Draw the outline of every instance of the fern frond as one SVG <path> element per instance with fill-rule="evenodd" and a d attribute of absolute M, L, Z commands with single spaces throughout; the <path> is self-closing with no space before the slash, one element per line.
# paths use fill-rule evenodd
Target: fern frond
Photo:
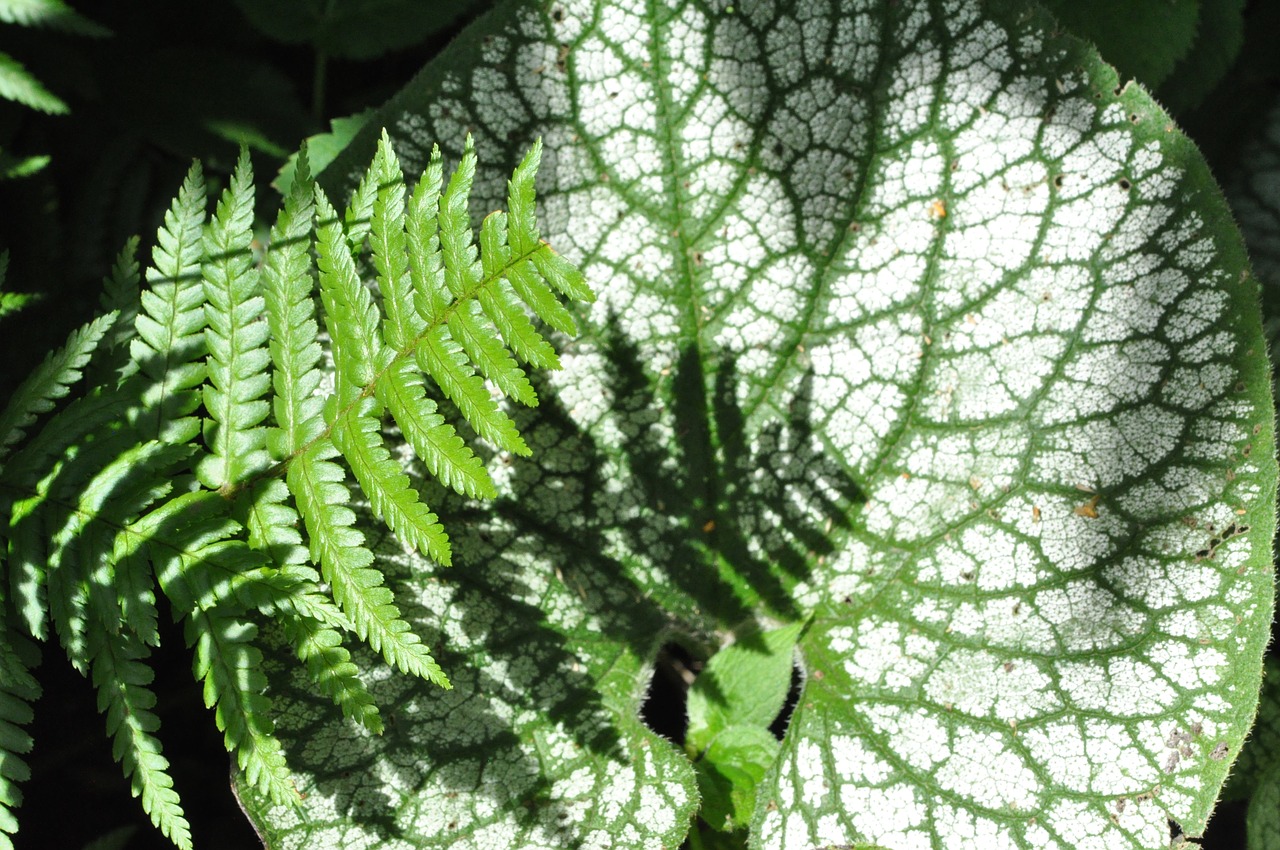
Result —
<path fill-rule="evenodd" d="M 47 89 L 19 62 L 6 53 L 0 53 L 0 98 L 13 101 L 48 114 L 66 114 L 69 110 L 67 104 Z"/>
<path fill-rule="evenodd" d="M 341 467 L 327 459 L 337 451 L 328 444 L 318 443 L 295 458 L 289 468 L 287 480 L 307 529 L 312 552 L 341 609 L 351 620 L 358 636 L 400 670 L 450 688 L 447 678 L 418 637 L 401 617 L 390 590 L 383 586 L 383 575 L 371 566 L 374 555 L 363 545 L 365 537 L 354 527 L 355 515 L 346 505 L 350 497 Z"/>
<path fill-rule="evenodd" d="M 448 538 L 434 513 L 422 502 L 400 463 L 393 459 L 383 441 L 378 420 L 373 417 L 371 400 L 365 399 L 362 404 L 346 412 L 335 421 L 333 433 L 336 445 L 348 462 L 361 488 L 368 497 L 373 510 L 406 545 L 420 550 L 438 562 L 447 565 L 452 561 Z"/>
<path fill-rule="evenodd" d="M 119 432 L 112 438 L 74 447 L 56 476 L 40 489 L 47 491 L 45 510 L 53 515 L 45 524 L 54 529 L 47 556 L 46 576 L 53 622 L 72 663 L 83 672 L 91 659 L 87 639 L 90 604 L 102 627 L 115 630 L 123 616 L 122 604 L 114 586 L 113 543 L 117 531 L 128 520 L 168 493 L 172 486 L 167 474 L 192 454 L 191 448 L 152 441 L 134 446 L 129 432 Z"/>
<path fill-rule="evenodd" d="M 536 368 L 559 369 L 560 363 L 555 350 L 537 330 L 529 319 L 512 289 L 499 285 L 480 289 L 477 294 L 480 307 L 498 329 L 502 337 L 516 355 Z M 482 269 L 484 279 L 497 280 L 512 264 L 513 254 L 507 243 L 508 228 L 506 214 L 494 211 L 482 223 L 480 238 Z M 552 297 L 551 302 L 560 305 Z"/>
<path fill-rule="evenodd" d="M 528 406 L 537 406 L 536 396 L 524 372 L 506 350 L 492 330 L 483 326 L 477 311 L 473 313 L 466 299 L 479 291 L 484 280 L 470 225 L 468 203 L 476 166 L 475 150 L 469 141 L 462 160 L 452 175 L 440 202 L 440 238 L 446 285 L 455 299 L 464 305 L 448 314 L 448 326 L 452 335 L 484 376 L 508 396 Z"/>
<path fill-rule="evenodd" d="M 8 271 L 9 253 L 6 249 L 0 252 L 0 319 L 17 312 L 37 298 L 36 294 L 5 292 L 4 287 Z M 5 179 L 8 175 L 5 166 L 6 155 L 0 150 L 0 179 Z"/>
<path fill-rule="evenodd" d="M 96 358 L 90 373 L 92 384 L 119 383 L 137 371 L 137 366 L 129 357 L 129 344 L 134 337 L 141 293 L 141 270 L 137 258 L 139 239 L 135 236 L 129 238 L 118 254 L 110 274 L 103 279 L 103 291 L 100 297 L 100 307 L 105 312 L 114 312 L 118 315 L 105 340 L 105 357 Z"/>
<path fill-rule="evenodd" d="M 102 37 L 111 35 L 111 31 L 87 18 L 60 0 L 0 0 L 0 22 L 31 27 L 47 27 L 69 33 L 94 37 Z"/>
<path fill-rule="evenodd" d="M 396 351 L 406 351 L 423 328 L 423 322 L 413 308 L 413 291 L 409 268 L 410 260 L 405 226 L 405 195 L 404 174 L 384 130 L 370 173 L 377 181 L 377 192 L 373 206 L 370 239 L 375 270 L 384 296 L 383 300 L 386 316 L 383 331 L 387 344 Z"/>
<path fill-rule="evenodd" d="M 141 798 L 142 805 L 156 827 L 178 847 L 190 850 L 192 845 L 189 827 L 168 771 L 169 763 L 162 753 L 161 746 L 153 734 L 159 727 L 159 721 L 153 711 L 156 699 L 149 687 L 154 677 L 152 669 L 142 661 L 148 654 L 145 645 L 131 632 L 100 629 L 91 633 L 92 677 L 97 693 L 98 710 L 106 716 L 106 732 L 112 739 L 112 754 L 130 783 L 133 796 Z"/>
<path fill-rule="evenodd" d="M 203 391 L 204 406 L 209 415 L 204 424 L 204 439 L 210 453 L 197 464 L 197 475 L 204 486 L 214 489 L 229 487 L 266 468 L 271 461 L 265 447 L 267 431 L 261 425 L 270 409 L 263 397 L 269 387 L 267 338 L 269 325 L 259 320 L 264 308 L 258 278 L 249 249 L 254 205 L 253 178 L 247 150 L 243 148 L 231 181 L 223 195 L 205 237 L 204 252 L 208 259 L 203 265 L 206 320 L 205 341 L 208 352 L 206 364 L 208 382 Z"/>
<path fill-rule="evenodd" d="M 315 393 L 321 382 L 319 332 L 312 295 L 313 289 L 310 238 L 314 213 L 313 185 L 305 149 L 299 155 L 290 194 L 271 231 L 271 241 L 262 273 L 263 286 L 270 336 L 270 351 L 273 368 L 273 410 L 276 425 L 268 433 L 268 447 L 276 461 L 283 461 L 297 453 L 323 432 L 322 401 Z"/>
<path fill-rule="evenodd" d="M 299 528 L 299 516 L 289 501 L 289 491 L 284 482 L 275 478 L 265 478 L 258 481 L 238 498 L 233 510 L 235 518 L 246 528 L 250 547 L 266 554 L 275 566 L 283 568 L 307 563 L 308 557 Z"/>
<path fill-rule="evenodd" d="M 142 397 L 144 412 L 136 424 L 144 439 L 155 437 L 175 444 L 192 440 L 201 428 L 198 419 L 189 415 L 200 405 L 199 387 L 205 376 L 204 362 L 205 291 L 201 281 L 205 211 L 205 185 L 199 164 L 193 164 L 157 235 L 158 243 L 153 253 L 153 266 L 146 271 L 149 288 L 142 293 L 140 311 L 136 322 L 137 338 L 132 342 L 131 353 L 147 382 Z"/>
<path fill-rule="evenodd" d="M 50 605 L 45 587 L 52 532 L 66 521 L 50 522 L 47 504 L 51 487 L 71 459 L 83 454 L 82 445 L 89 435 L 107 433 L 125 417 L 131 406 L 129 399 L 118 393 L 107 393 L 99 390 L 73 402 L 49 419 L 39 433 L 9 459 L 3 471 L 7 488 L 0 491 L 0 517 L 8 516 L 7 527 L 1 526 L 9 544 L 9 580 L 16 610 L 31 635 L 43 640 L 47 634 L 47 613 Z M 99 441 L 95 454 L 108 463 L 111 456 L 107 443 Z M 68 489 L 70 504 L 75 504 L 76 490 L 86 479 L 81 477 Z M 82 458 L 80 469 L 82 475 L 93 474 Z"/>
<path fill-rule="evenodd" d="M 341 632 L 353 630 L 350 622 L 316 586 L 319 576 L 305 564 L 308 555 L 297 527 L 298 515 L 288 502 L 287 485 L 277 479 L 266 479 L 246 495 L 244 520 L 251 547 L 269 553 L 278 569 L 296 580 L 296 585 L 278 610 L 264 610 L 265 614 L 277 616 L 287 639 L 320 691 L 330 697 L 346 716 L 360 723 L 376 734 L 381 734 L 383 726 L 379 711 L 342 643 Z"/>
<path fill-rule="evenodd" d="M 42 695 L 40 685 L 30 671 L 39 661 L 39 652 L 19 635 L 5 629 L 0 634 L 0 848 L 13 849 L 9 836 L 17 832 L 18 824 L 14 811 L 22 802 L 22 794 L 18 784 L 29 779 L 30 771 L 23 758 L 32 748 L 32 738 L 25 729 L 33 718 L 32 704 Z"/>
<path fill-rule="evenodd" d="M 261 670 L 262 654 L 251 642 L 257 631 L 253 624 L 245 621 L 241 609 L 217 607 L 209 610 L 195 610 L 185 619 L 187 643 L 195 649 L 194 675 L 203 682 L 205 707 L 214 709 L 216 725 L 223 732 L 226 749 L 234 755 L 239 768 L 251 784 L 277 804 L 296 806 L 300 798 L 292 782 L 270 715 L 270 700 L 262 693 L 268 684 Z"/>
<path fill-rule="evenodd" d="M 65 397 L 73 384 L 79 381 L 91 356 L 115 321 L 117 314 L 108 313 L 72 332 L 64 346 L 47 356 L 41 365 L 24 380 L 14 392 L 7 406 L 0 414 L 0 459 L 6 454 L 8 447 L 20 440 L 25 429 L 33 423 L 38 415 L 52 409 L 56 400 Z"/>
<path fill-rule="evenodd" d="M 443 159 L 438 146 L 433 146 L 431 156 L 409 199 L 406 230 L 411 278 L 414 294 L 414 305 L 424 325 L 442 322 L 451 300 L 445 291 L 439 233 L 438 211 L 443 177 Z"/>
<path fill-rule="evenodd" d="M 349 248 L 354 254 L 359 254 L 371 229 L 374 210 L 379 188 L 379 175 L 376 168 L 370 168 L 362 177 L 352 194 L 349 204 L 346 208 L 341 222 Z"/>
<path fill-rule="evenodd" d="M 482 462 L 436 409 L 435 403 L 427 397 L 421 375 L 412 363 L 403 360 L 394 362 L 376 387 L 378 400 L 383 403 L 401 429 L 406 440 L 430 471 L 442 484 L 470 497 L 491 498 L 497 495 L 492 480 Z"/>
<path fill-rule="evenodd" d="M 339 387 L 336 394 L 340 404 L 349 404 L 352 400 L 342 388 L 344 384 L 355 393 L 373 384 L 378 374 L 387 364 L 379 328 L 377 309 L 368 290 L 361 282 L 335 211 L 321 188 L 316 186 L 316 253 L 321 295 L 325 308 L 325 321 L 332 343 L 335 377 Z"/>
<path fill-rule="evenodd" d="M 207 226 L 204 184 L 198 165 L 191 169 L 158 234 L 145 290 L 139 288 L 135 241 L 128 243 L 104 289 L 107 314 L 83 328 L 23 384 L 0 419 L 0 566 L 9 573 L 10 610 L 34 637 L 55 632 L 75 667 L 92 674 L 117 758 L 154 822 L 180 847 L 190 846 L 189 832 L 157 741 L 147 646 L 158 644 L 157 585 L 186 630 L 206 699 L 247 781 L 280 804 L 298 801 L 273 730 L 250 611 L 274 619 L 315 683 L 348 717 L 379 733 L 384 723 L 342 640 L 351 631 L 401 671 L 450 686 L 442 670 L 405 620 L 356 523 L 350 479 L 397 538 L 443 564 L 451 562 L 448 536 L 382 437 L 385 412 L 436 479 L 468 497 L 493 497 L 496 487 L 464 432 L 521 455 L 529 450 L 503 405 L 538 403 L 524 366 L 556 367 L 558 358 L 540 328 L 572 329 L 574 320 L 556 293 L 591 296 L 574 271 L 539 240 L 532 213 L 537 147 L 511 178 L 511 215 L 491 214 L 474 235 L 466 210 L 476 162 L 471 145 L 443 193 L 443 164 L 437 150 L 409 198 L 400 166 L 385 134 L 378 155 L 342 219 L 311 178 L 304 150 L 261 270 L 250 261 L 253 178 L 245 153 Z M 30 743 L 18 727 L 29 718 L 30 677 L 6 655 L 21 637 L 0 632 L 0 850 L 18 797 L 8 767 Z M 332 348 L 334 391 L 322 392 L 319 300 Z M 425 386 L 428 375 L 468 425 L 454 427 Z M 369 242 L 378 286 L 362 281 L 360 250 Z M 0 17 L 17 2 L 58 4 L 62 0 L 0 0 Z M 79 398 L 61 402 L 87 376 L 91 388 Z"/>
<path fill-rule="evenodd" d="M 529 257 L 539 273 L 548 284 L 572 300 L 590 303 L 595 301 L 595 294 L 586 283 L 582 272 L 539 239 L 534 213 L 535 201 L 534 179 L 541 160 L 542 144 L 539 138 L 514 173 L 508 184 L 509 219 L 508 242 L 518 257 Z M 541 310 L 534 310 L 544 321 L 551 321 Z"/>
<path fill-rule="evenodd" d="M 209 491 L 199 490 L 173 498 L 141 517 L 129 526 L 128 532 L 146 544 L 161 589 L 180 615 L 215 607 L 231 600 L 249 600 L 241 607 L 256 608 L 264 596 L 270 597 L 282 589 L 269 582 L 272 574 L 260 571 L 267 559 L 240 538 L 242 527 L 226 513 L 221 497 Z"/>
<path fill-rule="evenodd" d="M 286 619 L 282 624 L 286 638 L 294 648 L 299 659 L 303 661 L 313 682 L 322 693 L 331 698 L 347 718 L 354 720 L 376 735 L 384 732 L 384 725 L 377 705 L 358 674 L 358 668 L 351 662 L 349 652 L 343 647 L 340 633 L 317 619 L 305 615 Z"/>

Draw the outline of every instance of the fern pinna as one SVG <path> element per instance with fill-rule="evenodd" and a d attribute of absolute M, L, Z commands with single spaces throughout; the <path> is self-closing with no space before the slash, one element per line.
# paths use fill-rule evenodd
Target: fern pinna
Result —
<path fill-rule="evenodd" d="M 35 644 L 54 632 L 75 668 L 92 677 L 117 759 L 154 823 L 180 848 L 192 842 L 158 739 L 148 653 L 159 641 L 156 587 L 184 627 L 207 704 L 245 776 L 278 803 L 297 800 L 273 726 L 251 611 L 276 620 L 318 687 L 353 720 L 380 733 L 382 718 L 341 640 L 352 631 L 398 669 L 449 687 L 447 677 L 401 615 L 348 506 L 351 475 L 376 515 L 405 543 L 448 565 L 450 540 L 383 441 L 383 418 L 389 417 L 436 479 L 467 497 L 488 497 L 496 492 L 484 465 L 451 424 L 459 416 L 482 439 L 513 453 L 530 453 L 497 395 L 532 406 L 538 401 L 520 363 L 557 369 L 557 357 L 536 323 L 570 334 L 575 322 L 559 298 L 593 299 L 577 270 L 537 238 L 533 186 L 541 148 L 536 144 L 508 182 L 508 212 L 487 216 L 475 243 L 467 209 L 476 163 L 471 145 L 447 183 L 438 151 L 411 192 L 386 136 L 343 217 L 309 176 L 304 155 L 260 265 L 251 252 L 254 189 L 248 157 L 243 155 L 210 221 L 201 169 L 193 166 L 161 227 L 143 288 L 131 242 L 106 283 L 105 314 L 78 330 L 21 385 L 0 417 L 0 528 L 6 616 L 0 624 L 0 847 L 9 846 L 30 737 L 23 730 L 38 692 Z M 367 242 L 381 303 L 360 277 Z M 316 283 L 331 358 L 326 364 L 316 306 Z M 432 400 L 442 396 L 458 412 L 455 417 Z"/>

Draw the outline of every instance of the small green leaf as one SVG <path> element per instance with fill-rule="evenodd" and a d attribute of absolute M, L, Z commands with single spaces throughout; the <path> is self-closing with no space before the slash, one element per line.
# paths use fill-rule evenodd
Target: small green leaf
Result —
<path fill-rule="evenodd" d="M 716 830 L 729 831 L 744 828 L 750 823 L 755 807 L 757 785 L 773 762 L 780 749 L 780 743 L 768 730 L 757 726 L 729 726 L 718 733 L 702 755 L 694 762 L 702 803 L 700 818 Z"/>
<path fill-rule="evenodd" d="M 734 726 L 752 726 L 763 730 L 770 726 L 783 708 L 792 675 L 795 646 L 802 629 L 802 624 L 794 624 L 783 628 L 767 631 L 750 630 L 738 636 L 738 641 L 714 654 L 689 690 L 687 706 L 689 722 L 685 746 L 695 757 L 725 730 Z"/>

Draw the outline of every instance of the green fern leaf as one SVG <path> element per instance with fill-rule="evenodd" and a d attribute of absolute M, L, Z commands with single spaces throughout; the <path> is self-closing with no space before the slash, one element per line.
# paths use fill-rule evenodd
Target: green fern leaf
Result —
<path fill-rule="evenodd" d="M 47 634 L 46 616 L 50 606 L 45 588 L 49 556 L 51 529 L 44 510 L 51 483 L 62 470 L 62 465 L 79 452 L 86 435 L 107 430 L 124 418 L 130 409 L 129 398 L 117 393 L 106 394 L 99 392 L 74 401 L 50 419 L 39 433 L 9 459 L 3 472 L 9 489 L 0 491 L 0 516 L 8 516 L 8 527 L 0 530 L 9 540 L 9 579 L 16 610 L 31 635 L 43 640 Z M 69 504 L 74 504 L 76 494 L 72 487 Z"/>
<path fill-rule="evenodd" d="M 281 568 L 307 563 L 308 557 L 298 526 L 299 520 L 297 512 L 288 502 L 289 492 L 284 482 L 275 478 L 266 478 L 257 482 L 241 496 L 236 505 L 236 518 L 247 528 L 249 547 L 265 553 L 276 566 Z"/>
<path fill-rule="evenodd" d="M 353 253 L 359 254 L 363 245 L 371 230 L 375 204 L 379 189 L 379 176 L 375 168 L 371 168 L 365 172 L 353 193 L 341 221 L 349 247 Z M 324 218 L 319 222 L 324 224 Z"/>
<path fill-rule="evenodd" d="M 22 803 L 22 793 L 17 784 L 29 780 L 30 772 L 23 758 L 32 748 L 32 738 L 25 729 L 34 716 L 30 705 L 42 695 L 40 685 L 30 671 L 39 661 L 39 654 L 36 648 L 25 641 L 20 635 L 5 630 L 0 632 L 0 761 L 0 850 L 13 848 L 9 836 L 17 832 L 18 823 L 13 811 Z"/>
<path fill-rule="evenodd" d="M 358 636 L 400 670 L 449 688 L 448 679 L 393 604 L 391 591 L 383 586 L 383 575 L 371 565 L 374 557 L 364 545 L 364 536 L 353 527 L 356 516 L 346 505 L 351 495 L 343 483 L 344 476 L 341 467 L 328 460 L 337 450 L 321 442 L 297 456 L 289 467 L 287 480 L 306 525 L 311 544 L 313 560 L 320 562 L 322 572 L 342 610 L 351 620 Z"/>
<path fill-rule="evenodd" d="M 193 164 L 157 235 L 158 243 L 153 253 L 153 266 L 147 272 L 148 289 L 143 292 L 136 327 L 138 338 L 132 342 L 131 353 L 147 383 L 142 399 L 145 412 L 137 425 L 144 438 L 157 437 L 171 443 L 189 442 L 200 430 L 199 420 L 189 415 L 201 404 L 198 388 L 205 378 L 205 368 L 200 359 L 204 353 L 205 295 L 201 280 L 205 210 L 205 185 L 199 164 Z"/>
<path fill-rule="evenodd" d="M 146 646 L 131 632 L 100 629 L 90 633 L 93 682 L 97 691 L 98 710 L 106 716 L 106 732 L 113 738 L 112 754 L 130 781 L 133 796 L 141 798 L 142 805 L 156 827 L 179 848 L 192 848 L 190 830 L 168 771 L 169 763 L 162 753 L 160 744 L 153 734 L 159 727 L 159 720 L 153 712 L 156 700 L 149 686 L 154 677 L 153 670 L 142 661 L 147 655 Z"/>
<path fill-rule="evenodd" d="M 447 288 L 462 305 L 448 315 L 448 325 L 452 335 L 485 377 L 496 385 L 507 395 L 528 406 L 537 406 L 536 396 L 523 371 L 510 356 L 491 330 L 482 326 L 478 317 L 470 309 L 469 299 L 483 288 L 493 284 L 496 279 L 483 277 L 470 225 L 468 202 L 475 174 L 476 160 L 474 149 L 469 141 L 458 168 L 454 172 L 440 201 L 440 241 Z"/>
<path fill-rule="evenodd" d="M 265 469 L 271 461 L 265 448 L 266 432 L 261 423 L 269 413 L 269 404 L 262 397 L 271 385 L 268 375 L 267 323 L 259 320 L 265 306 L 259 291 L 258 274 L 249 249 L 254 205 L 253 178 L 247 149 L 242 149 L 237 167 L 205 237 L 204 292 L 207 299 L 205 310 L 208 326 L 205 330 L 208 381 L 203 390 L 204 405 L 210 416 L 204 423 L 204 437 L 210 453 L 197 465 L 197 474 L 204 486 L 214 489 L 225 488 Z"/>
<path fill-rule="evenodd" d="M 313 617 L 299 616 L 287 619 L 282 624 L 286 638 L 293 647 L 299 659 L 303 661 L 313 681 L 321 692 L 330 697 L 346 717 L 359 723 L 375 735 L 384 732 L 384 724 L 377 705 L 358 674 L 359 670 L 351 660 L 349 652 L 342 646 L 340 633 Z"/>
<path fill-rule="evenodd" d="M 193 453 L 191 447 L 151 441 L 132 447 L 132 435 L 122 431 L 111 438 L 73 447 L 52 477 L 42 481 L 37 491 L 44 494 L 45 527 L 54 529 L 48 549 L 46 575 L 52 619 L 71 662 L 84 673 L 91 658 L 88 641 L 91 602 L 98 627 L 115 630 L 124 614 L 112 580 L 113 568 L 109 559 L 116 530 L 171 489 L 167 474 Z"/>
<path fill-rule="evenodd" d="M 106 338 L 105 352 L 108 356 L 95 359 L 90 371 L 90 382 L 95 385 L 124 380 L 136 372 L 138 367 L 129 357 L 129 345 L 134 336 L 140 300 L 141 271 L 137 258 L 139 239 L 135 236 L 129 238 L 118 254 L 110 274 L 103 279 L 103 291 L 99 301 L 103 312 L 116 312 L 117 318 Z"/>
<path fill-rule="evenodd" d="M 143 643 L 154 646 L 159 644 L 158 625 L 158 615 L 155 602 L 155 581 L 145 540 L 126 528 L 118 532 L 111 544 L 110 562 L 114 569 L 114 582 L 124 623 Z"/>
<path fill-rule="evenodd" d="M 361 488 L 368 497 L 373 510 L 404 543 L 419 550 L 441 564 L 448 565 L 451 561 L 448 538 L 437 518 L 419 498 L 418 492 L 411 484 L 400 463 L 393 459 L 380 434 L 378 420 L 373 417 L 371 400 L 365 399 L 360 406 L 344 413 L 335 421 L 334 436 L 336 445 L 347 460 Z"/>
<path fill-rule="evenodd" d="M 45 27 L 73 34 L 95 37 L 103 37 L 111 35 L 111 31 L 84 16 L 60 0 L 0 0 L 0 22 L 31 27 Z"/>
<path fill-rule="evenodd" d="M 267 560 L 264 554 L 254 550 L 239 537 L 242 527 L 226 513 L 222 498 L 218 494 L 202 490 L 187 493 L 172 499 L 132 523 L 129 532 L 146 542 L 156 576 L 165 595 L 180 615 L 199 610 L 206 610 L 233 600 L 247 609 L 270 603 L 275 594 L 286 591 L 291 582 L 272 582 L 273 573 L 260 571 Z"/>
<path fill-rule="evenodd" d="M 439 237 L 439 206 L 443 177 L 443 159 L 438 146 L 433 146 L 431 156 L 409 199 L 406 226 L 409 265 L 416 309 L 425 324 L 433 324 L 442 320 L 449 305 L 443 282 L 443 262 Z"/>
<path fill-rule="evenodd" d="M 322 400 L 315 395 L 322 379 L 318 368 L 322 352 L 318 343 L 319 327 L 314 315 L 312 269 L 309 247 L 314 207 L 313 187 L 305 149 L 299 155 L 296 174 L 288 198 L 272 229 L 271 242 L 262 273 L 266 310 L 270 332 L 270 350 L 273 367 L 273 409 L 276 426 L 268 431 L 268 447 L 277 462 L 293 456 L 323 432 Z"/>
<path fill-rule="evenodd" d="M 0 251 L 0 320 L 18 311 L 39 297 L 34 294 L 5 292 L 3 289 L 7 275 L 9 259 L 9 251 Z M 6 155 L 0 150 L 0 180 L 8 176 L 5 165 Z"/>
<path fill-rule="evenodd" d="M 150 441 L 121 453 L 109 463 L 83 488 L 74 516 L 82 520 L 77 536 L 84 566 L 88 567 L 88 597 L 100 628 L 116 631 L 122 621 L 146 644 L 159 645 L 154 591 L 155 579 L 145 559 L 137 552 L 126 526 L 147 508 L 170 493 L 173 488 L 172 470 L 184 465 L 193 452 L 190 446 L 176 446 Z"/>
<path fill-rule="evenodd" d="M 514 423 L 500 409 L 463 349 L 452 337 L 452 328 L 446 325 L 458 310 L 473 308 L 471 303 L 456 304 L 445 282 L 447 275 L 442 251 L 441 228 L 444 201 L 440 194 L 442 179 L 442 161 L 437 149 L 416 188 L 411 202 L 407 236 L 415 307 L 425 330 L 419 334 L 417 361 L 478 434 L 498 447 L 523 455 L 530 454 Z M 493 492 L 487 473 L 482 480 L 452 479 L 469 486 L 458 491 L 473 495 Z M 454 224 L 466 230 L 467 222 L 464 196 L 459 226 L 454 215 Z M 470 184 L 465 175 L 455 174 L 449 183 Z M 430 460 L 411 439 L 413 446 L 425 460 Z M 381 399 L 390 407 L 388 399 Z"/>
<path fill-rule="evenodd" d="M 262 653 L 250 643 L 256 633 L 256 626 L 243 620 L 243 612 L 233 607 L 193 611 L 186 621 L 187 642 L 195 649 L 194 673 L 197 679 L 203 681 L 205 706 L 214 709 L 217 727 L 223 731 L 227 750 L 235 755 L 238 766 L 248 783 L 279 805 L 297 805 L 299 798 L 291 779 L 270 718 L 270 701 L 262 692 L 266 687 L 266 680 L 261 671 Z"/>
<path fill-rule="evenodd" d="M 373 384 L 378 374 L 386 365 L 376 307 L 368 290 L 361 282 L 335 211 L 322 190 L 316 186 L 317 237 L 316 250 L 321 295 L 325 308 L 325 322 L 332 341 L 335 377 L 339 384 L 337 396 L 342 405 L 350 404 L 351 400 L 341 387 L 345 383 L 348 389 L 358 392 Z"/>
<path fill-rule="evenodd" d="M 378 188 L 373 207 L 370 238 L 377 278 L 383 293 L 383 303 L 386 314 L 384 333 L 387 344 L 398 352 L 406 351 L 423 328 L 423 322 L 413 308 L 412 283 L 409 267 L 410 258 L 405 227 L 405 196 L 404 175 L 385 131 L 379 142 L 371 172 L 376 180 Z"/>
<path fill-rule="evenodd" d="M 481 461 L 436 410 L 434 403 L 426 396 L 422 377 L 412 363 L 402 360 L 393 363 L 377 386 L 377 397 L 386 407 L 402 431 L 406 440 L 434 476 L 444 485 L 470 497 L 491 498 L 497 494 L 492 481 Z M 431 355 L 419 348 L 419 364 Z M 443 359 L 435 359 L 434 364 L 442 363 Z"/>
<path fill-rule="evenodd" d="M 512 289 L 503 286 L 500 278 L 514 265 L 512 252 L 507 243 L 507 216 L 499 211 L 486 216 L 481 228 L 480 238 L 483 278 L 496 282 L 481 289 L 477 294 L 481 308 L 498 329 L 503 339 L 516 355 L 536 368 L 559 369 L 560 363 L 555 350 L 537 330 L 529 319 Z"/>
<path fill-rule="evenodd" d="M 56 400 L 67 396 L 70 387 L 82 377 L 83 371 L 94 351 L 112 326 L 117 317 L 116 313 L 108 313 L 72 332 L 65 345 L 48 356 L 42 364 L 18 386 L 0 417 L 0 459 L 4 456 L 8 447 L 17 442 L 38 415 L 52 409 Z"/>
<path fill-rule="evenodd" d="M 448 327 L 438 326 L 428 330 L 418 350 L 418 363 L 426 371 L 479 435 L 502 449 L 526 456 L 531 453 L 514 423 L 498 406 L 481 376 L 475 373 L 467 351 L 449 333 L 453 326 L 451 321 Z"/>
<path fill-rule="evenodd" d="M 7 54 L 0 52 L 0 98 L 16 102 L 49 114 L 65 114 L 70 111 L 66 103 L 45 88 L 22 64 Z"/>
<path fill-rule="evenodd" d="M 297 581 L 278 609 L 263 612 L 278 617 L 285 636 L 320 691 L 330 697 L 346 715 L 378 735 L 384 728 L 379 711 L 342 643 L 341 632 L 353 630 L 350 622 L 315 585 L 319 577 L 305 563 L 308 557 L 297 528 L 298 515 L 288 502 L 287 486 L 276 478 L 261 481 L 249 494 L 254 498 L 246 499 L 244 522 L 249 533 L 249 546 L 269 553 L 281 571 Z"/>

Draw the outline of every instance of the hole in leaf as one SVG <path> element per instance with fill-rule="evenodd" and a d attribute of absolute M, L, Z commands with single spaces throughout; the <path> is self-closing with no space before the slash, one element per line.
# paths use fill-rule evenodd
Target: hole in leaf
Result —
<path fill-rule="evenodd" d="M 801 695 L 803 683 L 803 674 L 798 664 L 793 664 L 790 684 L 787 697 L 780 712 L 769 727 L 769 731 L 779 740 L 783 739 Z"/>
<path fill-rule="evenodd" d="M 655 660 L 654 669 L 647 694 L 640 710 L 640 719 L 651 730 L 679 745 L 684 743 L 688 726 L 688 717 L 686 708 L 688 689 L 704 665 L 679 643 L 670 642 L 661 646 Z"/>
<path fill-rule="evenodd" d="M 1121 178 L 1118 184 L 1122 190 L 1127 191 L 1132 188 L 1132 183 L 1126 178 Z"/>

